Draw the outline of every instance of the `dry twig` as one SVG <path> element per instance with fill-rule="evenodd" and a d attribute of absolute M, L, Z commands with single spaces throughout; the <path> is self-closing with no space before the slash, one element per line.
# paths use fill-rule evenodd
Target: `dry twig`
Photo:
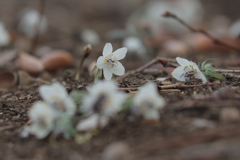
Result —
<path fill-rule="evenodd" d="M 148 68 L 153 65 L 157 63 L 159 63 L 164 64 L 162 65 L 166 67 L 167 66 L 176 67 L 179 65 L 175 64 L 176 60 L 174 59 L 170 59 L 157 57 L 153 59 L 149 62 L 135 70 L 129 71 L 122 76 L 117 78 L 116 80 L 118 81 L 123 79 L 128 76 L 132 74 L 134 74 L 138 72 L 140 72 L 147 68 Z"/>
<path fill-rule="evenodd" d="M 214 84 L 215 83 L 210 83 L 195 85 L 186 85 L 182 83 L 178 83 L 174 84 L 161 86 L 158 86 L 158 88 L 161 92 L 161 90 L 172 89 L 176 89 L 191 88 L 205 86 L 213 86 Z M 123 91 L 136 91 L 139 89 L 137 88 L 118 88 L 118 90 Z"/>
<path fill-rule="evenodd" d="M 237 52 L 240 52 L 240 48 L 237 47 L 229 44 L 223 41 L 216 38 L 211 35 L 206 31 L 202 29 L 198 29 L 194 28 L 188 24 L 176 15 L 170 12 L 167 12 L 163 14 L 163 17 L 170 18 L 174 19 L 183 25 L 192 32 L 197 33 L 198 33 L 202 34 L 209 38 L 212 42 L 216 44 L 230 49 Z"/>

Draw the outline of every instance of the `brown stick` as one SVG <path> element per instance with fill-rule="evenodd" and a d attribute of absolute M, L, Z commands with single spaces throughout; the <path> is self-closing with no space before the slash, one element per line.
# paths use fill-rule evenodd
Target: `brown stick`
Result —
<path fill-rule="evenodd" d="M 198 29 L 194 28 L 188 24 L 176 15 L 170 12 L 167 12 L 163 14 L 163 17 L 175 19 L 176 20 L 190 30 L 191 32 L 198 33 L 202 34 L 209 38 L 214 43 L 221 46 L 226 47 L 234 51 L 239 52 L 240 52 L 240 48 L 237 47 L 229 44 L 218 39 L 209 34 L 208 32 L 202 29 Z"/>
<path fill-rule="evenodd" d="M 216 69 L 213 71 L 223 73 L 240 73 L 240 70 L 236 70 L 222 69 Z"/>
<path fill-rule="evenodd" d="M 232 73 L 223 73 L 221 74 L 227 78 L 235 78 L 240 79 L 240 75 L 236 75 Z"/>
<path fill-rule="evenodd" d="M 173 63 L 177 61 L 174 59 L 170 59 L 157 57 L 153 59 L 149 62 L 135 70 L 129 71 L 122 76 L 115 79 L 118 81 L 123 79 L 128 76 L 132 74 L 134 74 L 138 72 L 140 72 L 147 68 L 148 68 L 153 65 L 160 62 L 162 64 L 165 66 L 170 66 L 175 67 L 179 65 Z"/>
<path fill-rule="evenodd" d="M 170 85 L 158 86 L 158 87 L 160 90 L 165 89 L 176 89 L 187 88 L 191 88 L 205 86 L 213 86 L 214 84 L 215 83 L 210 83 L 195 85 L 186 85 L 182 83 L 177 83 L 175 84 Z"/>
<path fill-rule="evenodd" d="M 210 83 L 195 85 L 186 85 L 182 83 L 178 83 L 174 84 L 161 86 L 158 86 L 159 91 L 160 90 L 169 89 L 178 89 L 187 88 L 191 88 L 205 86 L 213 86 L 214 84 L 215 83 Z M 119 88 L 116 90 L 125 91 L 136 91 L 140 88 Z"/>

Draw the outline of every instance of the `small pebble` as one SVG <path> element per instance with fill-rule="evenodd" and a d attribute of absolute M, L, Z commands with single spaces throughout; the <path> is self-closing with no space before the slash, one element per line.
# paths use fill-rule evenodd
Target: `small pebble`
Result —
<path fill-rule="evenodd" d="M 223 108 L 221 111 L 220 116 L 220 120 L 224 122 L 232 122 L 239 121 L 240 119 L 240 113 L 238 109 L 231 107 L 226 107 L 228 108 Z"/>
<path fill-rule="evenodd" d="M 128 145 L 126 143 L 120 142 L 115 142 L 117 143 L 113 143 L 109 145 L 105 148 L 102 157 L 103 155 L 103 160 L 131 160 L 132 158 L 130 153 L 130 149 Z"/>

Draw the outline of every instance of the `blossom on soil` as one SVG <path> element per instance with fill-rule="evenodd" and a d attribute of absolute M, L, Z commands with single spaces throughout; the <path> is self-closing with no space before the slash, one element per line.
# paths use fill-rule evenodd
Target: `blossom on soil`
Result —
<path fill-rule="evenodd" d="M 206 83 L 207 81 L 206 77 L 203 74 L 200 70 L 197 64 L 191 61 L 187 61 L 189 60 L 183 58 L 177 57 L 176 59 L 180 66 L 175 69 L 172 73 L 171 75 L 176 79 L 180 81 L 187 81 L 192 77 L 199 79 L 201 79 L 203 83 Z"/>
<path fill-rule="evenodd" d="M 10 42 L 10 36 L 3 23 L 1 21 L 0 24 L 0 47 L 8 45 Z"/>
<path fill-rule="evenodd" d="M 101 81 L 89 88 L 89 92 L 88 95 L 83 98 L 83 103 L 81 107 L 80 108 L 81 112 L 88 116 L 87 118 L 79 122 L 77 126 L 77 130 L 80 131 L 90 131 L 97 128 L 98 127 L 102 127 L 106 126 L 110 118 L 110 117 L 114 117 L 121 109 L 121 107 L 124 102 L 126 98 L 126 96 L 123 92 L 117 91 L 117 84 L 113 81 Z"/>
<path fill-rule="evenodd" d="M 123 46 L 127 47 L 128 48 L 128 52 L 134 53 L 138 54 L 138 55 L 143 57 L 146 56 L 146 52 L 147 52 L 145 47 L 144 46 L 144 45 L 140 39 L 136 37 L 132 37 L 134 36 L 130 37 L 126 37 L 123 41 Z"/>
<path fill-rule="evenodd" d="M 57 118 L 62 113 L 66 113 L 72 116 L 73 115 L 74 115 L 76 111 L 76 107 L 74 102 L 72 98 L 70 97 L 65 89 L 60 83 L 56 82 L 51 85 L 43 85 L 39 87 L 40 94 L 44 100 L 46 102 L 55 110 L 56 110 L 57 115 L 56 113 Z"/>
<path fill-rule="evenodd" d="M 28 131 L 28 133 L 35 135 L 38 139 L 40 139 L 44 138 L 53 130 L 54 126 L 54 121 L 55 113 L 53 109 L 45 103 L 41 102 L 36 102 L 30 110 L 28 114 L 30 119 L 33 121 L 31 125 L 29 127 L 25 128 L 25 132 Z"/>
<path fill-rule="evenodd" d="M 117 84 L 113 81 L 101 81 L 96 84 L 92 86 L 89 90 L 89 94 L 83 98 L 83 103 L 80 109 L 81 109 L 82 112 L 90 115 L 91 114 L 100 114 L 101 116 L 112 117 L 121 109 L 121 105 L 122 105 L 126 98 L 126 95 L 122 92 L 116 90 L 117 86 Z"/>
<path fill-rule="evenodd" d="M 124 74 L 125 73 L 125 69 L 123 65 L 118 61 L 122 59 L 126 56 L 127 50 L 127 48 L 125 47 L 118 49 L 117 50 L 113 52 L 112 44 L 111 43 L 107 43 L 104 47 L 103 52 L 103 56 L 100 56 L 97 61 L 97 66 L 99 69 L 103 69 L 104 78 L 107 80 L 109 80 L 112 78 L 112 74 L 118 75 L 120 76 Z"/>
<path fill-rule="evenodd" d="M 148 82 L 148 83 L 141 87 L 136 95 L 134 99 L 134 104 L 132 108 L 131 108 L 133 113 L 134 113 L 137 115 L 143 116 L 146 119 L 152 119 L 157 120 L 160 118 L 158 110 L 164 107 L 165 103 L 165 101 L 163 97 L 162 97 L 158 94 L 156 85 L 152 82 Z"/>

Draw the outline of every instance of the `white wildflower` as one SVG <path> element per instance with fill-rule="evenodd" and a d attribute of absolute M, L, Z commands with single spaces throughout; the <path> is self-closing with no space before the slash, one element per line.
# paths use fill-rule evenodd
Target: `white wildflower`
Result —
<path fill-rule="evenodd" d="M 29 127 L 25 128 L 24 133 L 25 131 L 24 135 L 26 136 L 26 130 L 30 133 L 31 134 L 35 135 L 37 138 L 41 139 L 46 137 L 52 130 L 54 126 L 54 118 L 55 114 L 53 109 L 45 103 L 40 102 L 36 102 L 38 103 L 35 103 L 28 113 L 29 117 L 33 122 Z"/>
<path fill-rule="evenodd" d="M 42 34 L 47 30 L 47 26 L 48 24 L 47 20 L 45 16 L 41 16 L 39 12 L 36 10 L 31 10 L 33 9 L 29 10 L 28 10 L 23 13 L 19 24 L 18 27 L 19 30 L 28 37 L 33 38 L 37 33 Z"/>
<path fill-rule="evenodd" d="M 128 48 L 128 51 L 132 53 L 136 53 L 140 55 L 141 56 L 146 56 L 147 53 L 145 52 L 147 52 L 145 47 L 144 46 L 144 45 L 140 39 L 136 37 L 128 37 L 124 39 L 123 42 L 123 46 Z"/>
<path fill-rule="evenodd" d="M 153 82 L 149 82 L 140 88 L 134 99 L 134 104 L 132 108 L 133 113 L 143 116 L 146 119 L 153 119 L 158 120 L 160 116 L 158 110 L 164 107 L 165 103 L 165 100 L 159 95 L 157 91 L 156 86 Z"/>
<path fill-rule="evenodd" d="M 0 47 L 8 45 L 10 42 L 10 36 L 8 32 L 4 26 L 4 25 L 1 21 L 0 24 Z"/>
<path fill-rule="evenodd" d="M 67 93 L 65 89 L 61 84 L 57 82 L 51 85 L 44 85 L 40 86 L 39 90 L 42 97 L 54 110 L 58 111 L 58 115 L 64 112 L 70 115 L 74 115 L 76 111 L 76 107 L 74 102 L 70 96 Z"/>
<path fill-rule="evenodd" d="M 198 67 L 197 64 L 191 61 L 187 61 L 189 60 L 183 58 L 177 57 L 176 59 L 180 66 L 175 69 L 172 73 L 171 75 L 176 79 L 180 81 L 186 81 L 190 79 L 192 77 L 199 79 L 201 79 L 203 83 L 206 83 L 207 81 L 206 77 L 203 74 Z"/>
<path fill-rule="evenodd" d="M 81 111 L 88 114 L 95 114 L 93 113 L 99 114 L 102 116 L 111 117 L 109 116 L 114 116 L 121 108 L 122 103 L 123 103 L 126 98 L 126 95 L 122 92 L 116 90 L 117 86 L 115 82 L 113 81 L 101 81 L 103 82 L 99 82 L 90 88 L 89 93 L 83 100 L 83 104 L 81 107 Z"/>
<path fill-rule="evenodd" d="M 112 44 L 111 43 L 107 43 L 104 48 L 103 51 L 103 56 L 100 56 L 97 61 L 97 66 L 99 69 L 103 69 L 104 78 L 107 80 L 109 80 L 112 78 L 112 74 L 118 75 L 120 76 L 124 74 L 125 70 L 125 69 L 121 63 L 118 61 L 125 57 L 127 52 L 127 48 L 125 47 L 119 49 L 113 52 Z"/>
<path fill-rule="evenodd" d="M 94 114 L 92 115 L 86 119 L 83 120 L 78 123 L 76 129 L 81 132 L 85 132 L 93 130 L 97 128 L 97 127 L 101 127 L 102 128 L 106 126 L 108 122 L 108 118 L 104 117 L 101 116 L 97 114 Z"/>
<path fill-rule="evenodd" d="M 99 37 L 98 33 L 93 30 L 89 29 L 84 29 L 81 33 L 81 38 L 85 43 L 93 45 L 98 45 L 100 41 L 100 37 Z"/>

